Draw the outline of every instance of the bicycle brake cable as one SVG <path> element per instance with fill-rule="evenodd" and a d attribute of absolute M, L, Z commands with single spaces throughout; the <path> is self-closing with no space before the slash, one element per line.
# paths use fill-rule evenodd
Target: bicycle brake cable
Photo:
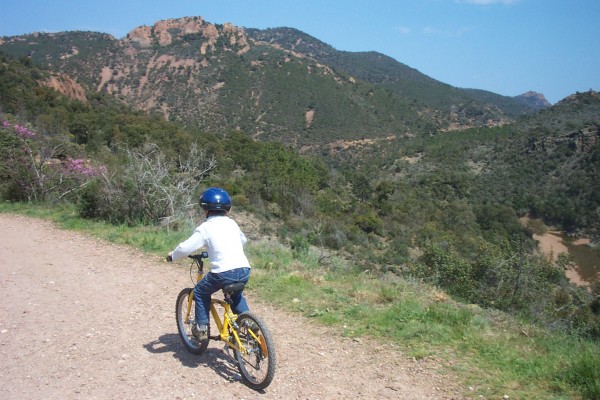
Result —
<path fill-rule="evenodd" d="M 195 285 L 193 274 L 193 268 L 195 264 L 195 263 L 192 259 L 192 262 L 190 266 L 189 272 L 190 276 L 191 283 Z"/>

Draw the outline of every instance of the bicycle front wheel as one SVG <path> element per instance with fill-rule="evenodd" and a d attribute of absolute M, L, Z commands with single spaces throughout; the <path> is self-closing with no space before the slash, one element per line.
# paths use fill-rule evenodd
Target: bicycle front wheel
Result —
<path fill-rule="evenodd" d="M 239 328 L 238 333 L 241 344 L 244 347 L 240 350 L 235 350 L 234 354 L 238 364 L 238 368 L 246 385 L 256 390 L 266 389 L 272 381 L 275 373 L 276 365 L 276 359 L 274 343 L 270 332 L 265 324 L 261 319 L 249 312 L 246 312 L 239 315 L 236 321 Z"/>
<path fill-rule="evenodd" d="M 188 351 L 194 354 L 201 354 L 208 348 L 208 340 L 198 341 L 194 336 L 192 332 L 192 325 L 195 321 L 195 302 L 193 298 L 194 294 L 192 288 L 184 288 L 179 294 L 177 298 L 176 309 L 176 316 L 178 331 L 184 345 Z M 191 308 L 188 315 L 188 306 L 191 306 Z M 191 304 L 189 303 L 190 295 L 192 299 Z"/>

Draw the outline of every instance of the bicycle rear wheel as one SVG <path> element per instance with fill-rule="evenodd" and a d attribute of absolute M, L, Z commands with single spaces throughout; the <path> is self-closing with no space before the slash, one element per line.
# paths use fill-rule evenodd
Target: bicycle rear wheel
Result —
<path fill-rule="evenodd" d="M 246 385 L 256 390 L 264 389 L 269 386 L 274 376 L 276 367 L 276 359 L 274 343 L 270 332 L 265 324 L 261 319 L 249 312 L 239 314 L 236 321 L 239 328 L 238 334 L 241 342 L 246 351 L 241 351 L 235 350 L 234 355 L 237 361 L 239 370 Z"/>
<path fill-rule="evenodd" d="M 202 354 L 207 349 L 209 340 L 198 341 L 194 336 L 192 332 L 192 325 L 195 321 L 195 302 L 192 298 L 191 309 L 189 314 L 189 318 L 186 319 L 188 308 L 188 302 L 191 295 L 193 299 L 193 288 L 184 288 L 179 294 L 177 298 L 176 309 L 176 316 L 178 331 L 184 345 L 188 351 L 194 354 Z"/>

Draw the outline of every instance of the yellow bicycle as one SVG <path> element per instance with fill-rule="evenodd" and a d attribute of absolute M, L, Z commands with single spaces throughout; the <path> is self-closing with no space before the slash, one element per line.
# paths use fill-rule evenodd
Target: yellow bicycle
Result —
<path fill-rule="evenodd" d="M 276 367 L 276 358 L 274 344 L 271 334 L 264 322 L 251 312 L 245 312 L 238 315 L 234 314 L 231 307 L 231 294 L 244 290 L 245 283 L 233 283 L 222 288 L 223 300 L 213 297 L 211 301 L 210 312 L 214 321 L 217 331 L 215 335 L 211 335 L 211 326 L 208 327 L 208 339 L 199 342 L 192 333 L 192 325 L 195 321 L 195 304 L 193 288 L 185 288 L 178 294 L 176 306 L 176 315 L 178 331 L 187 350 L 194 354 L 202 354 L 207 348 L 210 340 L 223 341 L 226 349 L 232 350 L 235 362 L 245 384 L 255 390 L 262 390 L 269 386 L 273 379 Z M 201 281 L 203 274 L 204 259 L 208 257 L 208 253 L 204 253 L 187 256 L 193 260 L 190 270 L 190 275 L 195 264 L 197 267 L 196 282 Z M 222 314 L 218 313 L 218 309 L 222 310 Z"/>

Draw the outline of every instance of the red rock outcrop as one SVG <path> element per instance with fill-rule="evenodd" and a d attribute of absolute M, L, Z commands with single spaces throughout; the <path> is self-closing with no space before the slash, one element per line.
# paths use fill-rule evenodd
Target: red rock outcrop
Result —
<path fill-rule="evenodd" d="M 41 81 L 40 84 L 54 89 L 60 93 L 69 97 L 83 102 L 87 102 L 85 89 L 78 83 L 68 76 L 63 74 L 53 75 L 45 81 Z"/>

